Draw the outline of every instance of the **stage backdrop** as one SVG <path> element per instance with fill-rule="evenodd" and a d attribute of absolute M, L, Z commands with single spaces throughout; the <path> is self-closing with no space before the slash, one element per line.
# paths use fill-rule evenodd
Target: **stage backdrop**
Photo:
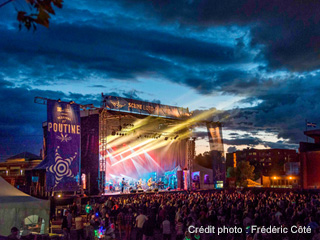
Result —
<path fill-rule="evenodd" d="M 80 149 L 80 141 L 81 137 L 80 132 L 80 106 L 77 104 L 70 104 L 66 102 L 60 102 L 52 100 L 47 100 L 47 148 L 46 181 L 47 191 L 73 191 L 77 189 L 79 180 L 80 156 L 79 157 Z"/>
<path fill-rule="evenodd" d="M 153 180 L 158 180 L 170 171 L 175 171 L 178 169 L 182 170 L 187 168 L 186 153 L 186 140 L 179 140 L 173 141 L 167 140 L 167 146 L 146 152 L 144 150 L 141 154 L 131 157 L 130 154 L 133 154 L 137 151 L 141 151 L 142 148 L 131 149 L 130 151 L 114 156 L 114 154 L 121 146 L 109 148 L 105 151 L 100 151 L 100 159 L 106 161 L 106 180 L 107 182 L 111 180 L 117 182 L 121 181 L 123 177 L 127 180 L 137 181 L 141 178 L 146 179 L 153 176 Z M 131 146 L 129 142 L 127 146 Z"/>

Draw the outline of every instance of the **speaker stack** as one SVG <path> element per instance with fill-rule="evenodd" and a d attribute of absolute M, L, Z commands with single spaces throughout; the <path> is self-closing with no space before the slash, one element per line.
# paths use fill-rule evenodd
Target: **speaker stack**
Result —
<path fill-rule="evenodd" d="M 177 170 L 177 187 L 178 189 L 182 189 L 183 187 L 183 171 L 179 170 L 178 172 Z"/>

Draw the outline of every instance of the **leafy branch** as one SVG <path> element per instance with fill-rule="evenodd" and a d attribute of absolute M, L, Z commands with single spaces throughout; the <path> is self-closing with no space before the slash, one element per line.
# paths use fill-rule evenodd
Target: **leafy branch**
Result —
<path fill-rule="evenodd" d="M 49 23 L 50 15 L 55 15 L 55 10 L 54 12 L 53 6 L 57 7 L 58 8 L 62 8 L 62 6 L 63 0 L 26 0 L 26 1 L 30 8 L 30 12 L 28 13 L 25 11 L 18 11 L 17 15 L 17 19 L 19 22 L 19 28 L 20 30 L 23 24 L 28 30 L 32 27 L 35 31 L 36 29 L 36 25 L 39 24 L 46 27 L 49 27 Z M 13 1 L 14 0 L 9 0 L 0 4 L 0 8 L 7 4 Z"/>

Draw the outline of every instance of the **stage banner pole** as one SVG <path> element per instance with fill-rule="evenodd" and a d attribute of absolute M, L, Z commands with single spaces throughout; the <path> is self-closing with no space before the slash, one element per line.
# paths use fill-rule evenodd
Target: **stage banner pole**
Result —
<path fill-rule="evenodd" d="M 52 100 L 47 100 L 47 144 L 47 162 L 48 160 L 46 171 L 46 183 L 47 191 L 78 191 L 80 178 L 79 179 L 80 169 L 80 142 L 81 138 L 80 125 L 80 105 L 64 102 Z"/>

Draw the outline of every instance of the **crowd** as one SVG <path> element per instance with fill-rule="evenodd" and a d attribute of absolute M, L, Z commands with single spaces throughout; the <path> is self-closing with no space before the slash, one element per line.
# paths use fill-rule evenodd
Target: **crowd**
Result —
<path fill-rule="evenodd" d="M 87 221 L 90 226 L 97 231 L 102 228 L 106 229 L 109 239 L 135 239 L 139 240 L 158 239 L 197 240 L 201 239 L 254 240 L 320 240 L 319 222 L 320 218 L 320 195 L 308 193 L 287 193 L 266 192 L 254 193 L 250 191 L 229 193 L 221 190 L 221 192 L 193 192 L 146 194 L 126 196 L 111 197 L 101 204 L 92 204 L 88 202 L 85 208 L 87 215 Z M 271 233 L 267 231 L 257 231 L 258 227 L 272 227 L 275 231 Z M 68 212 L 63 224 L 68 227 Z M 226 229 L 218 233 L 217 228 Z M 70 208 L 71 215 L 75 209 Z M 290 231 L 281 231 L 286 228 Z M 215 231 L 211 229 L 215 226 Z"/>

